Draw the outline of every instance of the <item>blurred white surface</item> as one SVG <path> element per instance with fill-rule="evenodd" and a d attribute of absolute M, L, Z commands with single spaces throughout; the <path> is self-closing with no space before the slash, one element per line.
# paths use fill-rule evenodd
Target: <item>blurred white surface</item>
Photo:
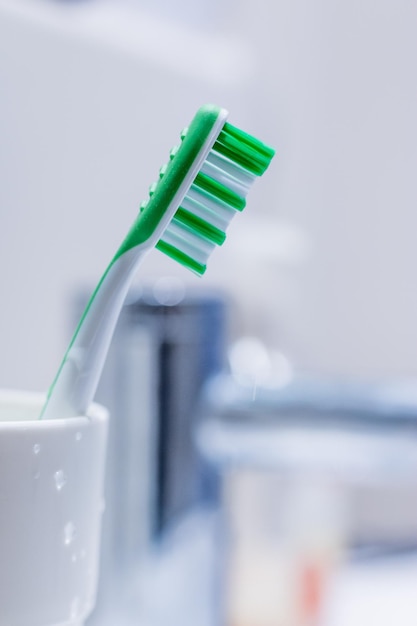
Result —
<path fill-rule="evenodd" d="M 179 623 L 183 626 L 217 626 L 219 613 L 219 579 L 213 576 L 213 546 L 219 545 L 216 527 L 216 517 L 205 512 L 193 512 L 174 532 L 163 550 L 154 559 L 126 595 L 126 599 L 123 608 L 116 608 L 103 619 L 99 626 L 113 626 L 116 622 L 122 626 L 168 626 L 173 623 Z M 334 574 L 327 590 L 327 598 L 319 626 L 370 626 L 368 624 L 414 626 L 417 618 L 417 597 L 415 591 L 417 575 L 417 555 L 411 553 L 394 555 L 347 563 Z"/>
<path fill-rule="evenodd" d="M 153 64 L 157 67 L 197 80 L 209 80 L 216 84 L 239 83 L 250 78 L 254 70 L 254 60 L 244 39 L 237 36 L 229 37 L 222 33 L 208 31 L 199 24 L 190 23 L 180 19 L 173 19 L 171 12 L 162 10 L 156 3 L 157 10 L 142 11 L 143 3 L 127 3 L 109 0 L 77 2 L 60 2 L 56 0 L 20 0 L 13 2 L 2 0 L 0 6 L 8 18 L 22 20 L 36 28 L 43 28 L 65 37 L 75 38 L 81 43 L 104 45 L 116 53 L 124 53 L 129 57 Z"/>
<path fill-rule="evenodd" d="M 362 626 L 373 624 L 381 626 L 390 626 L 397 624 L 404 626 L 411 626 L 416 623 L 417 615 L 417 597 L 415 591 L 417 575 L 417 559 L 416 555 L 389 557 L 383 560 L 353 564 L 343 569 L 334 580 L 329 591 L 329 602 L 326 608 L 323 626 Z"/>

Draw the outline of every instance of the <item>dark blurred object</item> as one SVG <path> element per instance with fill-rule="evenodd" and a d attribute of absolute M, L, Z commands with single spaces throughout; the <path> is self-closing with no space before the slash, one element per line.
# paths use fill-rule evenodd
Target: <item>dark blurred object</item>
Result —
<path fill-rule="evenodd" d="M 198 466 L 200 461 L 195 449 L 194 432 L 201 390 L 207 380 L 224 368 L 225 348 L 225 304 L 223 298 L 202 292 L 185 294 L 179 298 L 177 293 L 171 303 L 167 291 L 150 290 L 135 302 L 127 306 L 125 313 L 127 333 L 145 333 L 151 343 L 149 365 L 154 368 L 154 378 L 151 382 L 155 405 L 151 409 L 157 424 L 156 429 L 155 461 L 157 490 L 155 505 L 154 532 L 158 533 L 199 500 L 201 492 L 201 473 Z M 130 357 L 136 362 L 130 363 L 130 376 L 140 376 L 143 366 L 142 355 L 139 351 Z M 141 399 L 133 400 L 131 390 L 124 396 L 131 401 L 125 412 L 136 410 L 138 420 L 140 415 L 136 408 L 140 406 Z"/>

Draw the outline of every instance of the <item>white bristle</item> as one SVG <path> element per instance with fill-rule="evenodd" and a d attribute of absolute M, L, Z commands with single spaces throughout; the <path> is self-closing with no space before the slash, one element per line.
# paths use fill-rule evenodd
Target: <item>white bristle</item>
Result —
<path fill-rule="evenodd" d="M 210 211 L 216 214 L 223 221 L 228 224 L 236 214 L 236 210 L 217 199 L 216 200 L 212 199 L 206 194 L 199 189 L 196 185 L 192 185 L 187 193 L 187 197 L 206 207 Z"/>
<path fill-rule="evenodd" d="M 221 210 L 216 212 L 212 210 L 206 205 L 201 202 L 197 202 L 195 198 L 191 197 L 187 194 L 184 198 L 181 204 L 181 207 L 219 229 L 225 231 L 231 219 L 236 212 L 234 209 L 228 212 Z"/>
<path fill-rule="evenodd" d="M 240 179 L 230 175 L 229 171 L 215 165 L 211 161 L 206 160 L 201 168 L 201 172 L 225 186 L 227 187 L 242 197 L 246 197 L 249 187 Z"/>
<path fill-rule="evenodd" d="M 184 227 L 174 219 L 165 231 L 161 240 L 179 250 L 199 263 L 204 265 L 215 247 L 214 243 L 209 242 L 198 235 L 196 235 L 189 229 Z"/>
<path fill-rule="evenodd" d="M 248 191 L 256 178 L 256 176 L 239 165 L 221 154 L 211 149 L 206 158 L 206 162 L 210 163 L 225 172 L 234 179 L 239 180 L 240 184 Z"/>

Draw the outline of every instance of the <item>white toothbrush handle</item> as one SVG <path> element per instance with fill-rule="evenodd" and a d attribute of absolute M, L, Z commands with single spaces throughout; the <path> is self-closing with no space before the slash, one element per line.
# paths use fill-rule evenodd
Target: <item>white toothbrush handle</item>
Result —
<path fill-rule="evenodd" d="M 137 268 L 149 248 L 147 246 L 142 248 L 138 247 L 128 251 L 110 265 L 89 302 L 50 390 L 48 399 L 43 409 L 41 418 L 62 418 L 85 414 L 94 396 L 118 318 Z"/>

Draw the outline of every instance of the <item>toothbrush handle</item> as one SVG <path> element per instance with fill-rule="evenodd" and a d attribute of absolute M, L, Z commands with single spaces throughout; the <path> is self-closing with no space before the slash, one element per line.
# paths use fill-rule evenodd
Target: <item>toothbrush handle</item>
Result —
<path fill-rule="evenodd" d="M 146 253 L 145 249 L 133 249 L 114 260 L 107 269 L 90 299 L 76 330 L 53 383 L 50 388 L 47 400 L 42 410 L 41 418 L 62 418 L 85 414 L 94 397 L 117 321 L 133 278 L 139 264 Z"/>

